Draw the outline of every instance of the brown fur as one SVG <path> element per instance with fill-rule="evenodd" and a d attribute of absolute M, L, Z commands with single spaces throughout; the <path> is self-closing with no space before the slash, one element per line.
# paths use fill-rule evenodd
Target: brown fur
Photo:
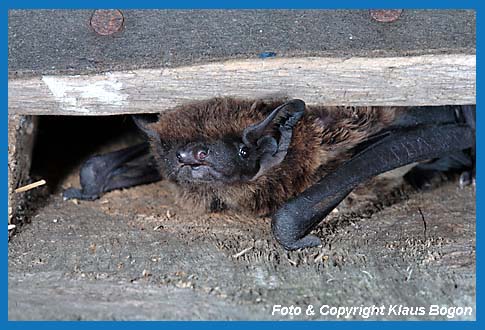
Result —
<path fill-rule="evenodd" d="M 352 156 L 352 148 L 391 123 L 400 108 L 380 107 L 337 107 L 307 106 L 305 114 L 293 130 L 292 142 L 284 161 L 254 181 L 236 183 L 218 187 L 197 186 L 189 188 L 177 187 L 178 195 L 184 204 L 190 203 L 190 207 L 199 206 L 208 209 L 213 201 L 219 201 L 228 207 L 242 211 L 263 215 L 273 212 L 287 200 L 296 196 Z M 215 98 L 206 101 L 184 105 L 162 113 L 159 121 L 151 126 L 159 135 L 162 141 L 193 141 L 199 139 L 217 140 L 227 136 L 240 136 L 246 127 L 263 119 L 277 106 L 285 102 L 284 99 L 264 101 L 260 100 L 248 100 L 229 98 Z"/>

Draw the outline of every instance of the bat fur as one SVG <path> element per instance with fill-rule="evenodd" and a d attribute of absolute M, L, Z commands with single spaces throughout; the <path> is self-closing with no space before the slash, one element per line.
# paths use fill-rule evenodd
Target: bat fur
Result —
<path fill-rule="evenodd" d="M 171 174 L 171 170 L 157 152 L 158 142 L 151 139 L 152 148 L 163 177 L 175 183 L 175 187 L 182 204 L 214 211 L 227 208 L 263 215 L 271 214 L 290 198 L 295 197 L 342 163 L 352 157 L 354 148 L 362 142 L 391 124 L 403 108 L 393 107 L 339 107 L 307 106 L 305 113 L 293 129 L 293 134 L 287 154 L 283 161 L 253 181 L 240 181 L 228 183 L 213 182 L 209 184 L 203 184 L 199 182 L 178 182 Z M 171 152 L 181 145 L 187 144 L 194 140 L 205 141 L 214 141 L 241 136 L 245 128 L 264 119 L 274 109 L 285 102 L 285 99 L 271 100 L 250 100 L 231 98 L 216 98 L 205 101 L 180 106 L 162 113 L 158 121 L 150 125 Z"/>
<path fill-rule="evenodd" d="M 355 194 L 376 196 L 397 181 L 389 179 L 389 170 L 400 172 L 399 179 L 414 163 L 426 161 L 413 167 L 406 176 L 413 179 L 418 186 L 430 175 L 450 170 L 474 169 L 475 141 L 475 108 L 471 106 L 418 108 L 398 107 L 307 106 L 303 101 L 282 99 L 254 100 L 222 97 L 184 105 L 162 112 L 156 121 L 150 123 L 145 116 L 133 116 L 135 123 L 146 134 L 147 142 L 114 152 L 90 158 L 81 168 L 80 177 L 82 189 L 70 188 L 63 193 L 65 198 L 95 199 L 107 191 L 165 179 L 173 184 L 179 203 L 194 210 L 219 211 L 229 209 L 259 215 L 272 215 L 272 232 L 277 241 L 289 250 L 320 245 L 320 238 L 310 235 L 311 230 L 347 197 L 346 202 L 356 199 Z M 368 183 L 369 190 L 362 189 L 362 183 Z"/>

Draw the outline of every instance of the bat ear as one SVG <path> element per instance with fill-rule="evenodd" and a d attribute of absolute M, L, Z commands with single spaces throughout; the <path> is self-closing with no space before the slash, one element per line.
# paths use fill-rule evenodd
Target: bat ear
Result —
<path fill-rule="evenodd" d="M 160 139 L 158 135 L 155 130 L 151 127 L 150 126 L 154 123 L 158 121 L 159 117 L 159 115 L 155 114 L 133 114 L 132 118 L 137 127 L 147 135 L 147 137 L 148 137 L 157 141 Z"/>
<path fill-rule="evenodd" d="M 303 115 L 305 110 L 305 103 L 301 100 L 293 99 L 278 107 L 267 117 L 261 122 L 250 126 L 245 129 L 243 133 L 243 141 L 247 146 L 256 150 L 256 154 L 259 161 L 260 170 L 249 180 L 254 181 L 269 170 L 283 161 L 287 153 L 292 137 L 294 127 Z M 275 122 L 279 122 L 279 118 L 284 118 L 279 127 L 280 137 L 278 142 L 272 135 L 263 135 L 267 127 Z"/>
<path fill-rule="evenodd" d="M 293 99 L 279 106 L 275 109 L 262 121 L 258 123 L 249 126 L 243 131 L 242 138 L 244 144 L 249 147 L 253 147 L 258 144 L 258 140 L 262 138 L 267 128 L 276 123 L 283 117 L 288 117 L 283 125 L 286 125 L 286 123 L 291 123 L 292 118 L 296 117 L 300 118 L 305 109 L 305 103 L 301 100 L 297 99 Z"/>

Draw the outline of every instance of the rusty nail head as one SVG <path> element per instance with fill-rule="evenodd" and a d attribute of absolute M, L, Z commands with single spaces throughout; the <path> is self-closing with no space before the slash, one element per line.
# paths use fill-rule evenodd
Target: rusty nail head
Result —
<path fill-rule="evenodd" d="M 91 18 L 90 23 L 91 26 L 97 34 L 105 36 L 107 35 L 111 35 L 121 30 L 124 20 L 123 13 L 119 10 L 95 10 Z"/>
<path fill-rule="evenodd" d="M 399 10 L 370 10 L 371 17 L 375 20 L 379 22 L 393 22 L 397 20 L 400 16 L 401 15 L 403 10 L 397 9 Z"/>

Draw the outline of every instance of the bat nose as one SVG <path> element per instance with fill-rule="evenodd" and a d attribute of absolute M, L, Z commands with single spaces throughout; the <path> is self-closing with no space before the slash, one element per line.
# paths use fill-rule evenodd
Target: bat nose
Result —
<path fill-rule="evenodd" d="M 183 150 L 179 150 L 176 152 L 176 156 L 179 162 L 182 163 L 189 163 L 192 161 L 193 163 L 193 160 L 192 153 Z"/>
<path fill-rule="evenodd" d="M 207 158 L 209 152 L 207 148 L 203 147 L 196 147 L 192 148 L 188 148 L 180 149 L 176 151 L 176 156 L 179 162 L 185 164 L 199 164 Z"/>

